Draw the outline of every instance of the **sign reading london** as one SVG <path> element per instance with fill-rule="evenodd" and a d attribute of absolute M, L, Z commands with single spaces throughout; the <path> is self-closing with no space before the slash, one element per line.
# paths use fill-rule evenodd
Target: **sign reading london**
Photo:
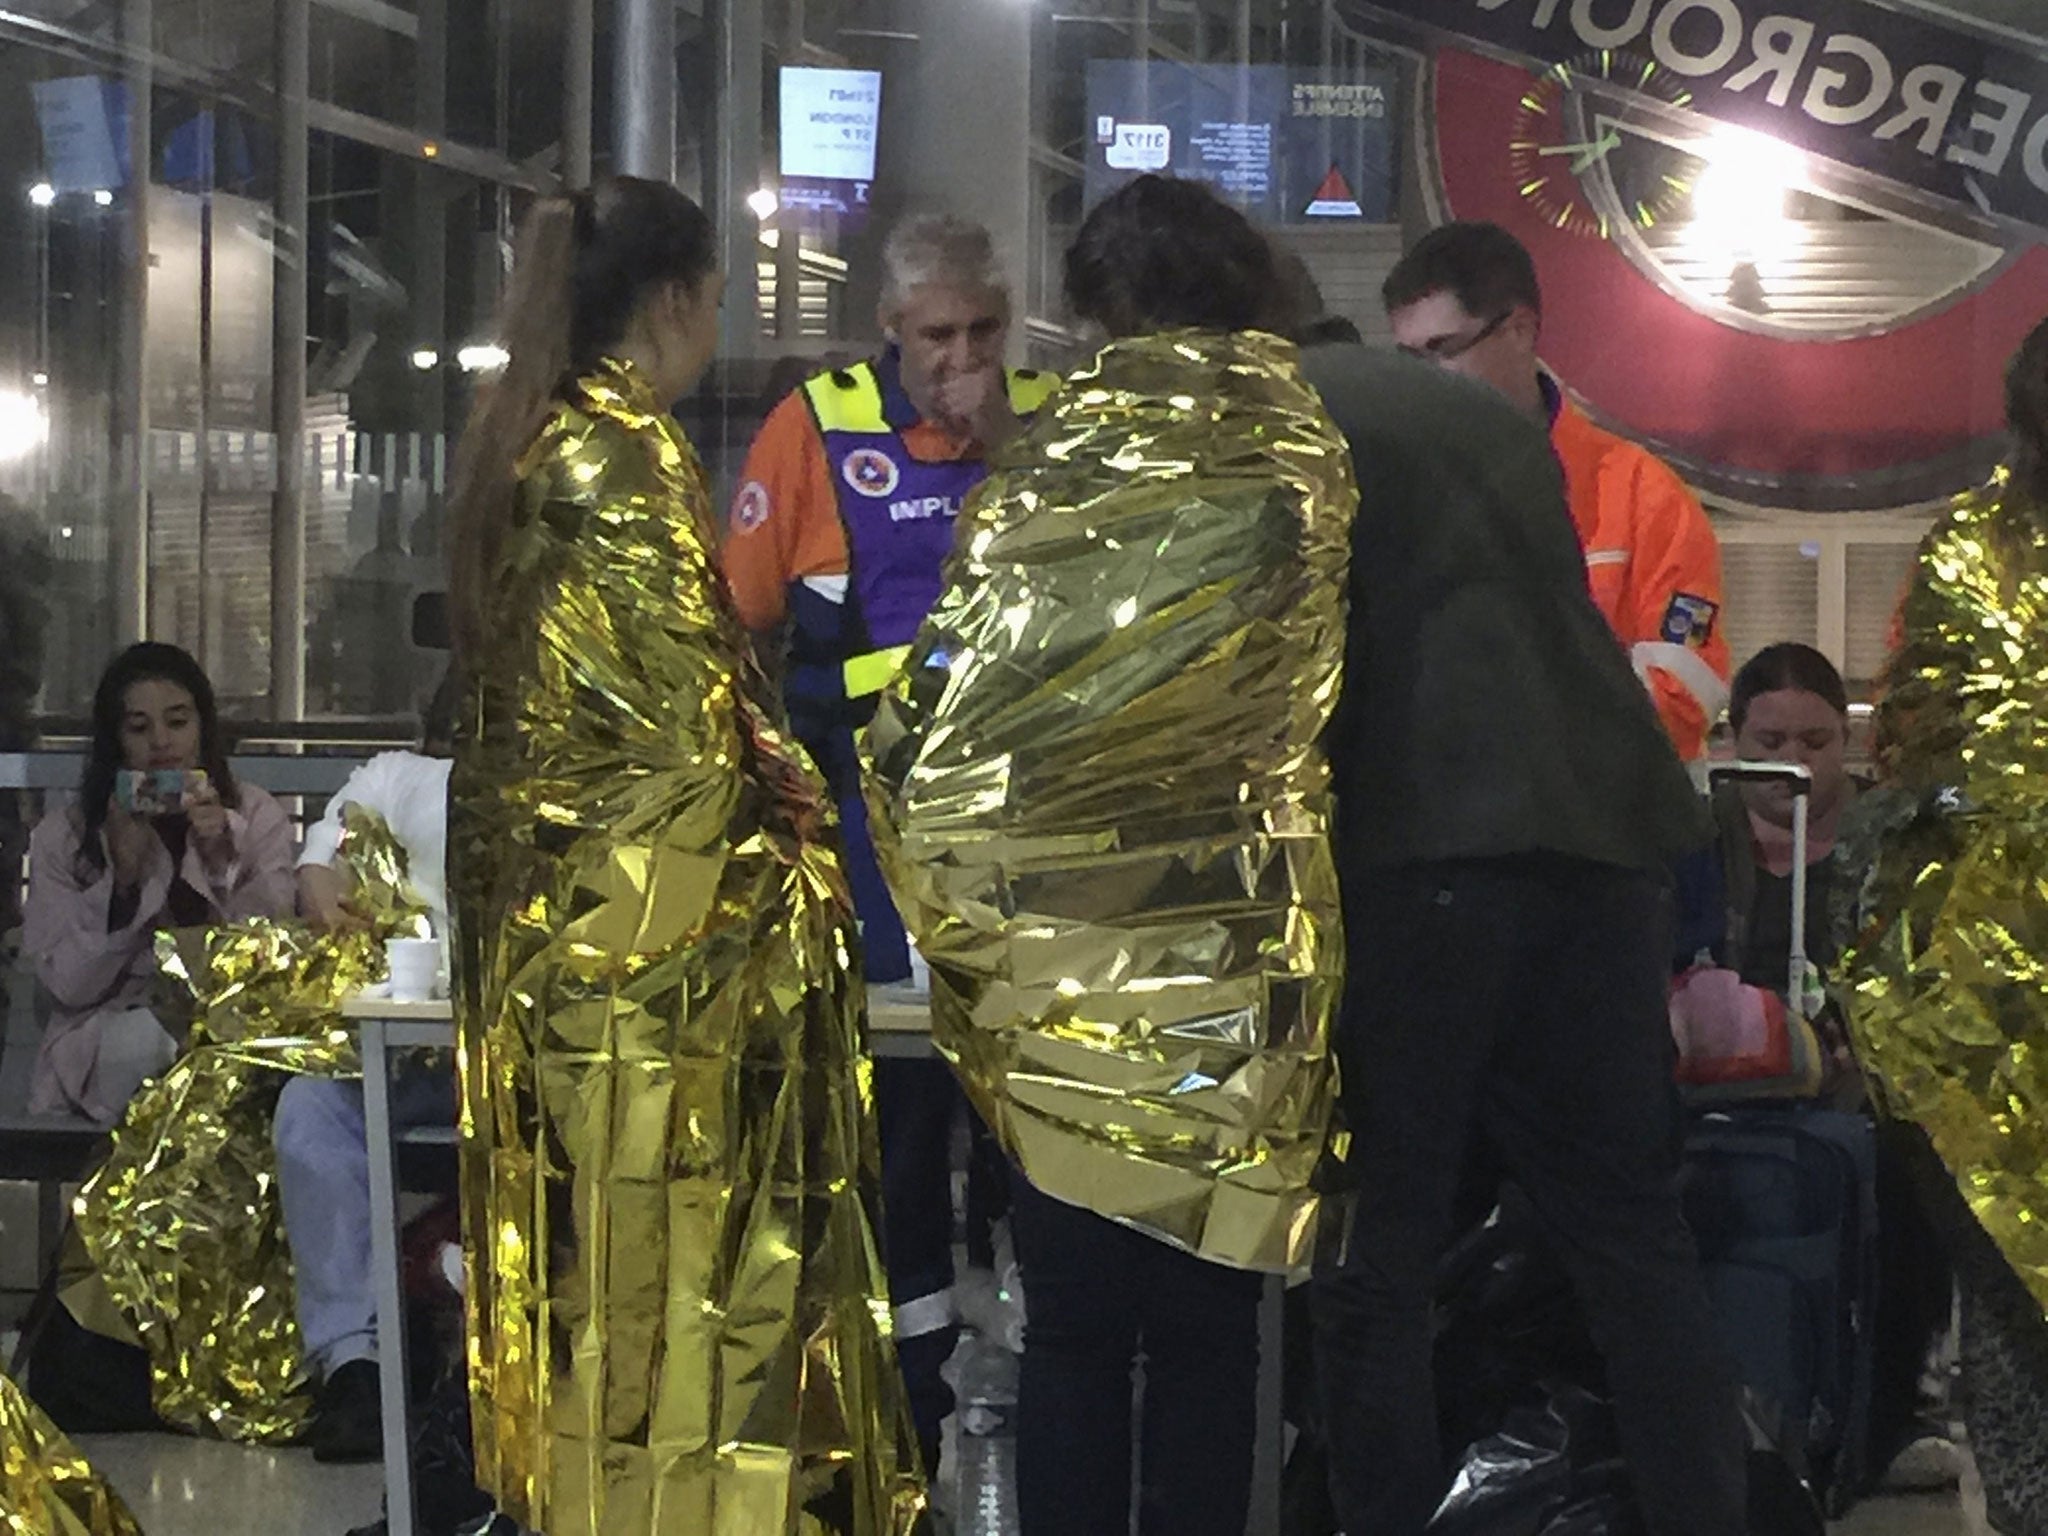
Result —
<path fill-rule="evenodd" d="M 855 220 L 865 217 L 876 169 L 881 87 L 881 74 L 873 71 L 785 66 L 780 70 L 780 199 L 783 207 L 801 213 L 828 213 Z"/>

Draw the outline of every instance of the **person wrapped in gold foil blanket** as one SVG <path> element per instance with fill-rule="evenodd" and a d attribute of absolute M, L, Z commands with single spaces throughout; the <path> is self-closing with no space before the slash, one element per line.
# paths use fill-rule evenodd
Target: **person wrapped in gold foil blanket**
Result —
<path fill-rule="evenodd" d="M 554 1536 L 892 1536 L 920 1520 L 925 1492 L 896 1368 L 875 1235 L 877 1164 L 853 927 L 821 781 L 769 720 L 768 694 L 714 567 L 715 533 L 703 468 L 664 407 L 696 383 L 717 334 L 716 234 L 702 211 L 670 186 L 624 177 L 537 204 L 522 240 L 507 315 L 510 362 L 472 416 L 457 463 L 453 605 L 460 662 L 473 690 L 457 738 L 450 849 L 463 1116 L 473 1415 L 479 1482 L 514 1519 Z"/>
<path fill-rule="evenodd" d="M 2048 954 L 2048 740 L 2039 723 L 2048 713 L 2048 477 L 2041 465 L 2048 434 L 2048 326 L 2042 327 L 2012 364 L 2012 423 L 2022 451 L 1984 487 L 1959 499 L 1923 543 L 1877 720 L 1886 789 L 1869 799 L 1866 831 L 1876 828 L 1877 854 L 1862 895 L 1855 947 L 1844 964 L 1856 1048 L 1885 1110 L 1922 1125 L 1975 1216 L 2040 1303 L 2048 1307 Z"/>
<path fill-rule="evenodd" d="M 351 805 L 339 855 L 365 926 L 344 932 L 319 932 L 298 921 L 259 920 L 158 938 L 163 983 L 182 992 L 192 1020 L 185 1050 L 172 1068 L 136 1095 L 114 1133 L 109 1158 L 81 1190 L 76 1225 L 92 1270 L 67 1286 L 62 1297 L 80 1324 L 141 1342 L 150 1356 L 153 1406 L 163 1420 L 195 1432 L 269 1445 L 293 1441 L 303 1429 L 311 1406 L 295 1313 L 291 1260 L 278 1203 L 271 1122 L 279 1091 L 292 1075 L 355 1076 L 361 1072 L 354 1039 L 338 1014 L 341 1003 L 384 975 L 384 940 L 423 931 L 424 913 L 408 896 L 406 854 L 376 814 Z"/>
<path fill-rule="evenodd" d="M 934 980 L 934 1035 L 1000 1139 L 1036 1188 L 1233 1266 L 1284 1271 L 1307 1261 L 1317 1212 L 1310 1176 L 1322 1154 L 1334 1090 L 1328 1028 L 1342 982 L 1342 926 L 1329 838 L 1330 791 L 1318 740 L 1338 696 L 1349 522 L 1357 504 L 1347 454 L 1286 343 L 1273 336 L 1179 331 L 1113 341 L 1036 416 L 965 510 L 945 590 L 866 737 L 882 860 Z"/>
<path fill-rule="evenodd" d="M 1295 319 L 1274 249 L 1242 214 L 1196 183 L 1140 176 L 1091 211 L 1065 261 L 1069 304 L 1113 339 L 1037 413 L 963 509 L 942 592 L 866 736 L 876 847 L 908 927 L 931 966 L 933 1035 L 1015 1164 L 1010 1217 L 1028 1313 L 1018 1392 L 1017 1504 L 1025 1531 L 1102 1531 L 1139 1530 L 1196 1536 L 1243 1532 L 1250 1507 L 1262 1274 L 1307 1263 L 1318 1222 L 1314 1174 L 1327 1142 L 1335 1088 L 1331 1033 L 1345 966 L 1329 768 L 1320 743 L 1340 696 L 1351 525 L 1359 502 L 1349 452 L 1280 332 Z M 1134 1415 L 1132 1378 L 1141 1357 L 1146 1388 Z"/>
<path fill-rule="evenodd" d="M 1959 1392 L 1990 1525 L 2008 1533 L 2048 1531 L 2042 1410 L 2048 1391 L 2048 1007 L 2048 738 L 2040 724 L 2048 705 L 2048 323 L 2040 325 L 2010 362 L 2006 382 L 2013 455 L 1985 486 L 1960 498 L 1922 542 L 1876 721 L 1883 786 L 1860 799 L 1844 837 L 1863 882 L 1841 925 L 1853 942 L 1841 972 L 1856 1051 L 1882 1109 L 1907 1125 L 1892 1128 L 1953 1269 L 1960 1300 Z"/>
<path fill-rule="evenodd" d="M 133 1517 L 116 1493 L 100 1478 L 76 1447 L 57 1430 L 12 1379 L 0 1374 L 0 1536 L 142 1536 Z"/>

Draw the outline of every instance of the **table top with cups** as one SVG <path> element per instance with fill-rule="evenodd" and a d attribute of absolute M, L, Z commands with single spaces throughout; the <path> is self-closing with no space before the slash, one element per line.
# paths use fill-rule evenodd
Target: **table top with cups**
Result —
<path fill-rule="evenodd" d="M 361 994 L 345 1001 L 341 1010 L 344 1017 L 352 1020 L 375 1019 L 435 1022 L 452 1020 L 452 1004 L 445 998 L 416 1001 L 397 1001 L 389 997 Z M 931 1028 L 928 1001 L 883 995 L 882 989 L 871 989 L 869 1019 L 872 1032 L 894 1034 L 927 1033 Z"/>

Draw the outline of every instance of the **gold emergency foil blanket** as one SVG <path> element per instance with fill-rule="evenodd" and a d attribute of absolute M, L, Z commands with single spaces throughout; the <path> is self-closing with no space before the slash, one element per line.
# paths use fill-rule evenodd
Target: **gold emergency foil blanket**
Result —
<path fill-rule="evenodd" d="M 767 721 L 767 692 L 718 577 L 707 485 L 695 453 L 635 373 L 610 367 L 580 382 L 528 452 L 489 631 L 495 643 L 468 666 L 475 690 L 457 758 L 451 844 L 461 1056 L 474 1431 L 480 1482 L 512 1517 L 551 1536 L 883 1536 L 912 1529 L 925 1504 L 876 1246 L 878 1167 L 853 931 L 822 782 Z"/>
<path fill-rule="evenodd" d="M 884 867 L 933 977 L 935 1037 L 1004 1144 L 1039 1188 L 1229 1265 L 1282 1271 L 1308 1261 L 1317 1206 L 1310 1179 L 1325 1145 L 1335 1085 L 1329 1034 L 1344 965 L 1328 770 L 1318 744 L 1339 695 L 1350 527 L 1358 502 L 1345 443 L 1298 372 L 1295 348 L 1270 336 L 1185 333 L 1114 343 L 1063 387 L 968 504 L 942 596 L 866 737 L 873 822 Z"/>
<path fill-rule="evenodd" d="M 1988 487 L 1963 498 L 1924 543 L 1904 613 L 1905 645 L 1891 665 L 1877 724 L 1891 798 L 1874 797 L 1871 812 L 1887 811 L 1875 866 L 1865 883 L 1857 947 L 1844 959 L 1857 1051 L 1887 1110 L 1924 1127 L 1974 1213 L 2043 1305 L 2048 1306 L 2048 899 L 2048 655 L 2048 512 L 2017 496 L 2002 472 Z"/>
<path fill-rule="evenodd" d="M 188 990 L 196 1011 L 186 1050 L 172 1067 L 133 1099 L 114 1134 L 110 1158 L 81 1191 L 76 1207 L 77 1228 L 102 1284 L 150 1354 L 153 1404 L 163 1419 L 196 1432 L 253 1443 L 282 1444 L 302 1432 L 311 1404 L 296 1318 L 291 1263 L 276 1188 L 272 1120 L 278 1094 L 291 1075 L 359 1076 L 355 1036 L 339 1019 L 340 1004 L 385 974 L 384 939 L 418 930 L 423 911 L 406 896 L 404 851 L 373 812 L 348 807 L 341 856 L 354 881 L 351 904 L 369 920 L 364 930 L 322 935 L 295 921 L 258 920 L 158 939 L 159 973 Z"/>
<path fill-rule="evenodd" d="M 140 1528 L 117 1494 L 96 1474 L 84 1457 L 10 1379 L 0 1374 L 0 1536 L 141 1536 Z"/>

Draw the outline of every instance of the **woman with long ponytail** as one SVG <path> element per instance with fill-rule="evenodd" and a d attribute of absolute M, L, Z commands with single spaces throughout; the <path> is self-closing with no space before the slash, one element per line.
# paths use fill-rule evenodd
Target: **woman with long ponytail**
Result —
<path fill-rule="evenodd" d="M 916 1523 L 925 1497 L 890 1346 L 875 1241 L 875 1168 L 851 916 L 815 773 L 777 733 L 714 563 L 715 528 L 699 458 L 666 411 L 709 366 L 722 284 L 711 221 L 674 187 L 623 177 L 536 205 L 524 226 L 501 333 L 510 360 L 479 397 L 457 456 L 451 536 L 451 613 L 468 692 L 452 788 L 450 859 L 464 1116 L 464 1221 L 470 1244 L 471 1383 L 479 1484 L 524 1526 L 563 1536 L 618 1530 L 677 1536 L 715 1530 L 893 1536 Z"/>

